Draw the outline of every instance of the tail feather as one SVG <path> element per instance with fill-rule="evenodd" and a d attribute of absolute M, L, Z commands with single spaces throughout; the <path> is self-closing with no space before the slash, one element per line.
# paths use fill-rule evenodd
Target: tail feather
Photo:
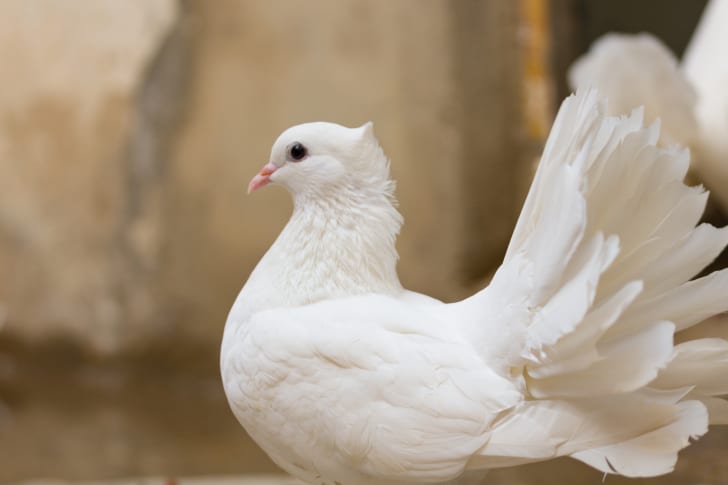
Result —
<path fill-rule="evenodd" d="M 676 346 L 671 360 L 652 384 L 653 387 L 665 389 L 688 386 L 693 386 L 694 391 L 711 396 L 728 394 L 728 341 L 718 338 L 704 338 L 683 343 Z"/>
<path fill-rule="evenodd" d="M 597 234 L 589 243 L 581 246 L 579 253 L 573 258 L 580 263 L 573 265 L 576 273 L 551 297 L 538 314 L 532 331 L 529 335 L 527 346 L 544 346 L 553 345 L 557 340 L 570 333 L 584 318 L 593 300 L 597 283 L 601 272 L 614 258 L 618 251 L 618 243 L 615 237 L 605 240 L 601 234 Z"/>
<path fill-rule="evenodd" d="M 621 214 L 622 218 L 627 214 L 634 218 L 618 232 L 622 245 L 620 256 L 612 267 L 605 273 L 600 281 L 599 295 L 608 295 L 631 279 L 644 279 L 646 270 L 660 266 L 666 256 L 672 256 L 671 251 L 675 244 L 691 234 L 704 209 L 708 194 L 700 188 L 679 187 L 676 183 L 667 185 L 663 190 L 656 189 L 654 195 L 646 200 L 637 201 L 637 205 L 643 205 L 645 209 L 627 208 Z M 646 284 L 645 291 L 653 291 Z M 646 180 L 644 185 L 650 185 Z M 701 267 L 695 271 L 700 272 Z"/>
<path fill-rule="evenodd" d="M 587 388 L 590 396 L 605 395 L 634 391 L 646 386 L 657 377 L 661 368 L 668 364 L 672 355 L 674 325 L 666 320 L 649 325 L 636 334 L 599 342 L 597 346 L 597 358 L 588 367 L 571 372 L 563 372 L 551 378 L 527 379 L 529 392 L 536 398 L 571 397 L 583 397 Z"/>
<path fill-rule="evenodd" d="M 471 461 L 470 468 L 506 466 L 558 456 L 574 456 L 583 461 L 591 460 L 607 473 L 616 473 L 608 468 L 605 458 L 622 466 L 623 460 L 617 459 L 617 453 L 622 450 L 615 443 L 626 444 L 637 453 L 635 459 L 641 454 L 664 455 L 667 462 L 674 463 L 676 452 L 687 444 L 687 438 L 704 434 L 706 426 L 705 407 L 698 401 L 677 402 L 685 393 L 665 393 L 635 392 L 603 398 L 586 398 L 570 400 L 555 400 L 527 401 L 495 428 L 488 442 Z M 656 444 L 659 438 L 665 438 L 664 443 Z M 670 468 L 664 468 L 657 473 L 666 473 Z"/>
<path fill-rule="evenodd" d="M 484 466 L 498 466 L 568 454 L 605 472 L 647 477 L 672 470 L 678 451 L 707 430 L 708 423 L 728 423 L 728 403 L 718 397 L 728 390 L 728 340 L 706 339 L 673 345 L 674 334 L 728 309 L 728 269 L 692 281 L 728 244 L 728 229 L 698 224 L 708 196 L 702 187 L 687 187 L 683 181 L 690 161 L 687 150 L 658 147 L 659 123 L 643 128 L 641 109 L 624 118 L 607 117 L 605 105 L 593 91 L 581 92 L 563 102 L 503 263 L 487 289 L 466 301 L 471 305 L 480 305 L 480 315 L 488 315 L 486 330 L 479 333 L 484 357 L 490 362 L 505 362 L 510 373 L 522 371 L 526 401 L 498 426 L 476 462 Z M 509 328 L 501 326 L 503 315 L 509 316 Z M 521 341 L 522 345 L 505 346 L 504 341 Z M 504 347 L 518 354 L 504 355 Z"/>
<path fill-rule="evenodd" d="M 696 394 L 692 395 L 689 395 L 689 397 L 700 400 L 705 406 L 708 411 L 709 417 L 709 424 L 714 425 L 728 425 L 728 400 L 720 398 L 700 395 L 701 394 Z"/>
<path fill-rule="evenodd" d="M 581 370 L 601 359 L 597 350 L 597 343 L 608 329 L 613 325 L 623 312 L 626 307 L 632 303 L 642 290 L 643 286 L 640 281 L 635 281 L 628 284 L 594 309 L 585 317 L 580 326 L 581 331 L 568 334 L 551 347 L 545 350 L 538 366 L 528 366 L 528 373 L 530 377 L 540 379 Z"/>
<path fill-rule="evenodd" d="M 677 452 L 689 444 L 690 439 L 695 439 L 707 431 L 706 420 L 707 416 L 706 409 L 699 401 L 686 401 L 676 405 L 681 409 L 675 420 L 668 424 L 632 439 L 603 447 L 586 449 L 575 453 L 571 456 L 605 473 L 613 473 L 631 477 L 647 477 L 659 475 L 671 472 L 674 468 L 677 458 Z"/>
<path fill-rule="evenodd" d="M 647 300 L 635 302 L 625 313 L 620 321 L 606 333 L 616 335 L 628 333 L 646 322 L 661 320 L 669 320 L 676 324 L 676 331 L 684 330 L 712 316 L 719 314 L 728 310 L 728 269 L 715 272 L 704 277 L 681 284 Z"/>
<path fill-rule="evenodd" d="M 691 231 L 690 234 L 665 251 L 665 257 L 660 260 L 659 264 L 653 264 L 646 267 L 641 271 L 640 276 L 647 290 L 643 293 L 642 298 L 647 298 L 669 290 L 691 279 L 701 270 L 713 261 L 722 251 L 728 243 L 728 227 L 718 229 L 708 224 L 701 224 Z"/>

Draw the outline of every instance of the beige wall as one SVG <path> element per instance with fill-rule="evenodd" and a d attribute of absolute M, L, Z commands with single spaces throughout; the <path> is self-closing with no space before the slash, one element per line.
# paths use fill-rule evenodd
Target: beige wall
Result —
<path fill-rule="evenodd" d="M 114 2 L 73 2 L 8 0 L 0 5 L 0 48 L 4 61 L 0 65 L 0 288 L 0 300 L 6 333 L 40 340 L 62 335 L 88 342 L 101 349 L 113 348 L 125 323 L 119 297 L 119 232 L 123 225 L 126 198 L 124 149 L 134 116 L 134 96 L 149 64 L 176 18 L 177 4 L 170 0 Z"/>

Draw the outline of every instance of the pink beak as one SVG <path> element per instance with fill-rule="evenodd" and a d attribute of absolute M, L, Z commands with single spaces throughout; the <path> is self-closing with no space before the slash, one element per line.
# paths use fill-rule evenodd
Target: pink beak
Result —
<path fill-rule="evenodd" d="M 263 166 L 259 173 L 250 181 L 248 188 L 248 194 L 266 185 L 270 182 L 270 176 L 279 168 L 270 162 Z"/>

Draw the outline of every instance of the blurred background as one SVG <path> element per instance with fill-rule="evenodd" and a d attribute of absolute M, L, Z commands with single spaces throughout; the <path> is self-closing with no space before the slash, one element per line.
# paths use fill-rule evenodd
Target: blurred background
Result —
<path fill-rule="evenodd" d="M 668 68 L 677 72 L 707 2 L 696 0 L 315 0 L 214 0 L 2 0 L 0 12 L 0 325 L 0 482 L 36 480 L 93 481 L 139 477 L 186 480 L 227 476 L 232 483 L 264 483 L 262 475 L 280 473 L 235 422 L 224 398 L 218 372 L 218 350 L 227 311 L 251 270 L 286 222 L 291 206 L 288 196 L 276 187 L 245 197 L 247 182 L 267 160 L 271 143 L 288 125 L 324 119 L 352 126 L 371 120 L 391 163 L 405 224 L 399 242 L 401 278 L 407 287 L 447 300 L 462 298 L 485 283 L 504 252 L 556 108 L 575 83 L 569 67 L 606 32 L 650 32 L 666 46 Z M 716 428 L 684 453 L 674 475 L 639 482 L 655 484 L 728 483 L 728 431 Z M 492 472 L 490 484 L 602 483 L 602 474 L 567 459 Z M 706 218 L 720 226 L 726 222 L 720 170 L 700 165 L 691 178 L 714 189 Z M 676 142 L 689 144 L 701 163 L 715 153 L 698 130 L 672 128 L 663 112 L 665 129 Z M 614 72 L 624 65 L 639 72 L 644 63 L 629 64 L 618 55 Z M 673 92 L 666 104 L 682 104 Z M 728 44 L 713 45 L 724 57 Z M 610 476 L 607 483 L 628 483 Z M 634 94 L 636 83 L 623 88 Z"/>

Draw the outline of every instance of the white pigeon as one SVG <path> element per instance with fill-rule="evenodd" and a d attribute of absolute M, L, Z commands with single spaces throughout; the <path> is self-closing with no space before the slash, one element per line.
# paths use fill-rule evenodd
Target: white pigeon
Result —
<path fill-rule="evenodd" d="M 728 213 L 728 88 L 728 56 L 726 52 L 728 45 L 728 0 L 709 0 L 681 62 L 659 39 L 648 33 L 633 34 L 609 33 L 596 40 L 588 52 L 575 61 L 568 71 L 569 84 L 573 89 L 596 88 L 610 100 L 609 107 L 613 113 L 625 113 L 637 106 L 644 105 L 646 120 L 662 119 L 662 144 L 677 143 L 691 148 L 693 152 L 693 167 L 701 179 L 712 191 L 712 195 Z"/>
<path fill-rule="evenodd" d="M 587 52 L 577 59 L 568 70 L 569 85 L 575 90 L 597 88 L 609 101 L 610 114 L 627 113 L 639 106 L 644 106 L 645 121 L 650 122 L 658 118 L 661 122 L 661 143 L 695 146 L 699 130 L 695 109 L 698 98 L 694 87 L 681 68 L 678 60 L 668 47 L 652 34 L 644 32 L 638 34 L 608 33 L 596 40 Z"/>
<path fill-rule="evenodd" d="M 698 96 L 695 108 L 695 114 L 699 128 L 698 137 L 695 146 L 700 163 L 698 167 L 705 181 L 713 190 L 724 209 L 728 212 L 728 88 L 728 56 L 725 51 L 728 47 L 728 0 L 710 0 L 705 8 L 702 18 L 689 44 L 682 61 L 682 68 L 687 78 L 694 87 Z"/>
<path fill-rule="evenodd" d="M 450 483 L 479 470 L 570 456 L 606 473 L 638 477 L 665 474 L 674 468 L 678 451 L 706 432 L 709 424 L 728 424 L 728 402 L 715 396 L 728 394 L 728 341 L 712 337 L 675 344 L 674 334 L 728 308 L 728 270 L 691 280 L 728 244 L 728 229 L 697 224 L 708 195 L 702 188 L 683 185 L 690 158 L 686 150 L 656 147 L 659 126 L 644 127 L 640 109 L 623 118 L 609 117 L 596 91 L 582 91 L 563 101 L 504 260 L 487 288 L 460 302 L 447 304 L 404 289 L 397 278 L 395 241 L 402 219 L 395 207 L 388 163 L 369 124 L 353 129 L 326 122 L 288 128 L 273 145 L 270 161 L 250 183 L 250 192 L 270 183 L 288 188 L 295 202 L 291 219 L 250 276 L 229 313 L 222 344 L 221 368 L 225 391 L 234 414 L 250 435 L 281 468 L 308 483 L 328 485 Z"/>

